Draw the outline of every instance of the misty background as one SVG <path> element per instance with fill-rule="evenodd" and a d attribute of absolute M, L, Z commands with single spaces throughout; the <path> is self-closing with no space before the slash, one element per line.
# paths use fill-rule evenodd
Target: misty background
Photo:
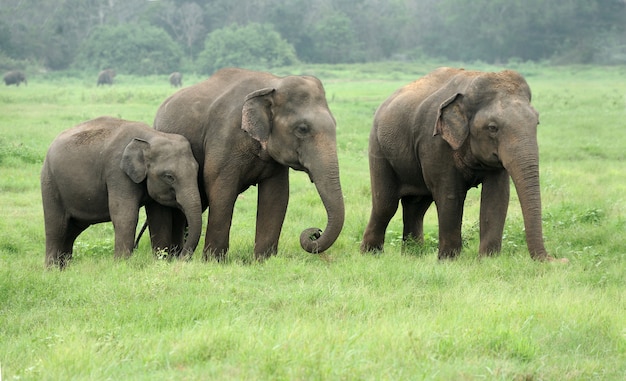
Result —
<path fill-rule="evenodd" d="M 390 60 L 413 60 L 429 58 L 469 62 L 476 61 L 505 64 L 510 62 L 533 61 L 554 64 L 626 64 L 626 0 L 290 0 L 212 0 L 207 1 L 171 0 L 0 0 L 0 69 L 5 70 L 29 67 L 42 71 L 55 70 L 98 70 L 110 67 L 120 72 L 139 75 L 168 73 L 176 70 L 209 74 L 223 66 L 243 66 L 251 68 L 266 68 L 303 63 L 348 63 Z"/>

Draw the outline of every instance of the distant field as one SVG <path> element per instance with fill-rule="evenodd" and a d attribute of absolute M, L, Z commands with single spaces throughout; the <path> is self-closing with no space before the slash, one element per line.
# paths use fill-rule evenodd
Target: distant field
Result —
<path fill-rule="evenodd" d="M 533 91 L 533 105 L 540 113 L 539 140 L 545 243 L 551 255 L 570 259 L 567 265 L 532 262 L 526 249 L 521 212 L 513 189 L 501 256 L 478 259 L 478 220 L 480 189 L 471 189 L 466 204 L 463 227 L 464 249 L 457 260 L 437 262 L 437 222 L 434 207 L 427 213 L 424 246 L 402 247 L 400 215 L 391 221 L 383 255 L 361 255 L 357 249 L 370 212 L 367 138 L 375 108 L 397 88 L 437 67 L 432 64 L 382 63 L 365 65 L 307 66 L 278 69 L 277 74 L 313 74 L 323 80 L 331 109 L 337 119 L 340 168 L 346 206 L 346 221 L 342 234 L 332 248 L 318 257 L 302 251 L 297 240 L 302 229 L 325 225 L 325 211 L 314 187 L 303 173 L 291 171 L 291 197 L 278 255 L 261 264 L 252 260 L 256 206 L 255 187 L 240 195 L 234 217 L 227 263 L 203 262 L 199 248 L 191 262 L 155 260 L 145 236 L 138 251 L 128 261 L 113 260 L 113 230 L 110 224 L 95 225 L 78 238 L 73 262 L 65 272 L 43 270 L 44 236 L 39 174 L 48 145 L 61 130 L 103 114 L 151 123 L 161 101 L 174 92 L 165 76 L 133 77 L 120 73 L 112 87 L 96 87 L 95 73 L 53 73 L 30 76 L 28 86 L 0 88 L 0 378 L 4 380 L 118 380 L 293 379 L 556 380 L 626 380 L 626 67 L 545 67 L 526 63 L 512 67 L 525 75 Z M 183 80 L 185 87 L 203 79 L 189 74 Z M 465 64 L 465 68 L 495 70 L 501 67 Z"/>

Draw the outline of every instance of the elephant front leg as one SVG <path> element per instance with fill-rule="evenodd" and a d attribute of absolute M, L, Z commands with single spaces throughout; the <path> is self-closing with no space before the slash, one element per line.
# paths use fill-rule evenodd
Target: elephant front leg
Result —
<path fill-rule="evenodd" d="M 444 192 L 439 196 L 435 198 L 438 213 L 439 229 L 439 242 L 438 259 L 451 259 L 456 257 L 460 252 L 462 248 L 462 237 L 461 232 L 462 226 L 463 208 L 466 192 L 456 191 L 458 192 Z"/>
<path fill-rule="evenodd" d="M 152 250 L 156 253 L 161 250 L 165 250 L 169 251 L 172 244 L 172 231 L 173 227 L 172 218 L 172 208 L 166 207 L 153 201 L 145 206 L 146 215 L 149 229 Z"/>
<path fill-rule="evenodd" d="M 139 202 L 123 202 L 115 201 L 110 199 L 109 207 L 111 219 L 114 228 L 115 236 L 115 258 L 126 258 L 130 256 L 134 247 L 135 234 L 138 222 L 139 208 Z"/>
<path fill-rule="evenodd" d="M 482 255 L 489 255 L 500 252 L 505 221 L 509 204 L 510 190 L 510 183 L 508 174 L 504 169 L 493 176 L 489 176 L 483 181 L 481 193 L 480 222 L 480 242 L 479 253 Z"/>
<path fill-rule="evenodd" d="M 207 226 L 205 236 L 205 244 L 203 250 L 203 257 L 205 261 L 214 258 L 218 261 L 223 261 L 229 249 L 229 238 L 235 201 L 238 195 L 235 186 L 229 186 L 216 180 L 213 184 L 209 193 L 209 209 Z"/>
<path fill-rule="evenodd" d="M 263 181 L 258 184 L 258 193 L 256 227 L 254 252 L 256 260 L 261 260 L 274 255 L 277 251 L 279 238 L 285 217 L 289 198 L 289 188 L 288 169 L 286 168 L 278 174 L 270 178 Z"/>

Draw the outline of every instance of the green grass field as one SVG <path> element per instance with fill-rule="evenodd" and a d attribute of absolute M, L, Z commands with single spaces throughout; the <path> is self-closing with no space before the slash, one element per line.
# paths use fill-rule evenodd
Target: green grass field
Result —
<path fill-rule="evenodd" d="M 5 380 L 173 380 L 239 379 L 306 380 L 624 380 L 626 374 L 626 67 L 545 67 L 527 64 L 514 67 L 525 75 L 533 90 L 533 104 L 540 113 L 539 140 L 546 249 L 554 256 L 570 258 L 567 265 L 532 262 L 526 249 L 521 212 L 513 189 L 502 253 L 492 258 L 478 258 L 479 188 L 469 192 L 463 223 L 464 250 L 455 261 L 437 262 L 437 224 L 434 206 L 427 214 L 424 246 L 401 247 L 401 218 L 391 220 L 383 255 L 360 255 L 358 247 L 370 210 L 367 139 L 374 111 L 395 89 L 437 67 L 432 64 L 383 63 L 366 65 L 292 67 L 278 70 L 278 74 L 315 74 L 324 82 L 330 106 L 338 122 L 338 147 L 347 216 L 343 232 L 332 248 L 318 257 L 300 250 L 298 236 L 305 227 L 325 227 L 325 212 L 313 185 L 303 173 L 291 171 L 291 197 L 278 255 L 261 264 L 252 260 L 256 205 L 255 187 L 240 196 L 235 212 L 227 263 L 203 262 L 199 250 L 190 262 L 156 260 L 146 237 L 130 260 L 113 260 L 113 230 L 110 224 L 95 225 L 78 238 L 73 261 L 66 271 L 44 270 L 44 227 L 38 176 L 47 147 L 59 132 L 94 116 L 109 115 L 151 123 L 159 103 L 174 91 L 163 77 L 131 77 L 120 74 L 114 87 L 96 88 L 95 75 L 58 73 L 29 77 L 28 87 L 0 87 L 0 379 Z M 202 78 L 187 76 L 183 85 L 193 84 Z M 480 64 L 465 67 L 492 70 L 501 69 Z"/>

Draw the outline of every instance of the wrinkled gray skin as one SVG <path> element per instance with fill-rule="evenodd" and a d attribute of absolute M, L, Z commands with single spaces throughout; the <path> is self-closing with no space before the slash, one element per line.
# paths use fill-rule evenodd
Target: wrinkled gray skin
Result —
<path fill-rule="evenodd" d="M 532 258 L 538 260 L 553 260 L 544 247 L 542 229 L 537 136 L 538 114 L 531 105 L 531 91 L 523 77 L 514 71 L 489 73 L 449 68 L 439 68 L 426 76 L 401 88 L 388 98 L 377 110 L 370 136 L 369 152 L 373 210 L 361 244 L 361 251 L 382 250 L 386 229 L 401 200 L 404 226 L 403 238 L 423 241 L 423 216 L 433 201 L 437 206 L 439 225 L 439 259 L 455 257 L 462 249 L 461 228 L 464 203 L 468 189 L 482 183 L 480 222 L 480 254 L 487 255 L 500 251 L 504 226 L 509 200 L 509 175 L 515 184 L 523 213 L 528 249 Z"/>
<path fill-rule="evenodd" d="M 27 81 L 25 76 L 22 72 L 18 70 L 17 70 L 6 72 L 3 78 L 6 86 L 13 85 L 13 84 L 19 87 L 20 83 L 24 82 L 23 83 L 27 86 Z"/>
<path fill-rule="evenodd" d="M 170 74 L 169 79 L 170 84 L 174 87 L 181 87 L 182 85 L 182 74 L 179 72 L 174 72 Z"/>
<path fill-rule="evenodd" d="M 101 71 L 98 75 L 97 86 L 104 85 L 106 84 L 111 85 L 113 84 L 113 80 L 116 75 L 116 72 L 112 69 L 106 69 Z"/>
<path fill-rule="evenodd" d="M 205 235 L 204 258 L 223 259 L 229 247 L 229 237 L 234 205 L 238 195 L 252 185 L 258 185 L 258 203 L 254 252 L 258 260 L 276 253 L 289 198 L 289 168 L 306 172 L 315 185 L 327 212 L 327 225 L 323 232 L 317 228 L 306 229 L 300 236 L 301 245 L 307 252 L 318 253 L 327 250 L 335 241 L 343 227 L 345 211 L 340 181 L 336 145 L 336 122 L 328 107 L 322 83 L 316 78 L 307 76 L 277 77 L 268 73 L 229 68 L 221 70 L 205 81 L 183 89 L 164 101 L 158 110 L 154 124 L 157 130 L 181 134 L 191 142 L 194 155 L 200 166 L 200 186 L 203 196 L 203 206 L 209 208 L 209 217 Z M 170 231 L 175 246 L 183 228 L 179 217 L 166 215 L 148 215 L 151 234 L 163 238 Z M 173 217 L 173 224 L 168 224 L 168 217 Z"/>
<path fill-rule="evenodd" d="M 115 232 L 115 257 L 128 257 L 132 252 L 139 210 L 143 204 L 147 209 L 158 203 L 181 209 L 189 225 L 189 234 L 182 251 L 185 255 L 190 257 L 198 243 L 202 226 L 202 212 L 200 196 L 197 185 L 198 165 L 193 156 L 189 142 L 181 136 L 156 131 L 146 124 L 107 117 L 102 117 L 82 123 L 63 132 L 52 142 L 45 159 L 41 175 L 41 181 L 46 237 L 46 267 L 57 266 L 64 268 L 72 255 L 74 241 L 80 233 L 93 224 L 112 220 Z"/>

